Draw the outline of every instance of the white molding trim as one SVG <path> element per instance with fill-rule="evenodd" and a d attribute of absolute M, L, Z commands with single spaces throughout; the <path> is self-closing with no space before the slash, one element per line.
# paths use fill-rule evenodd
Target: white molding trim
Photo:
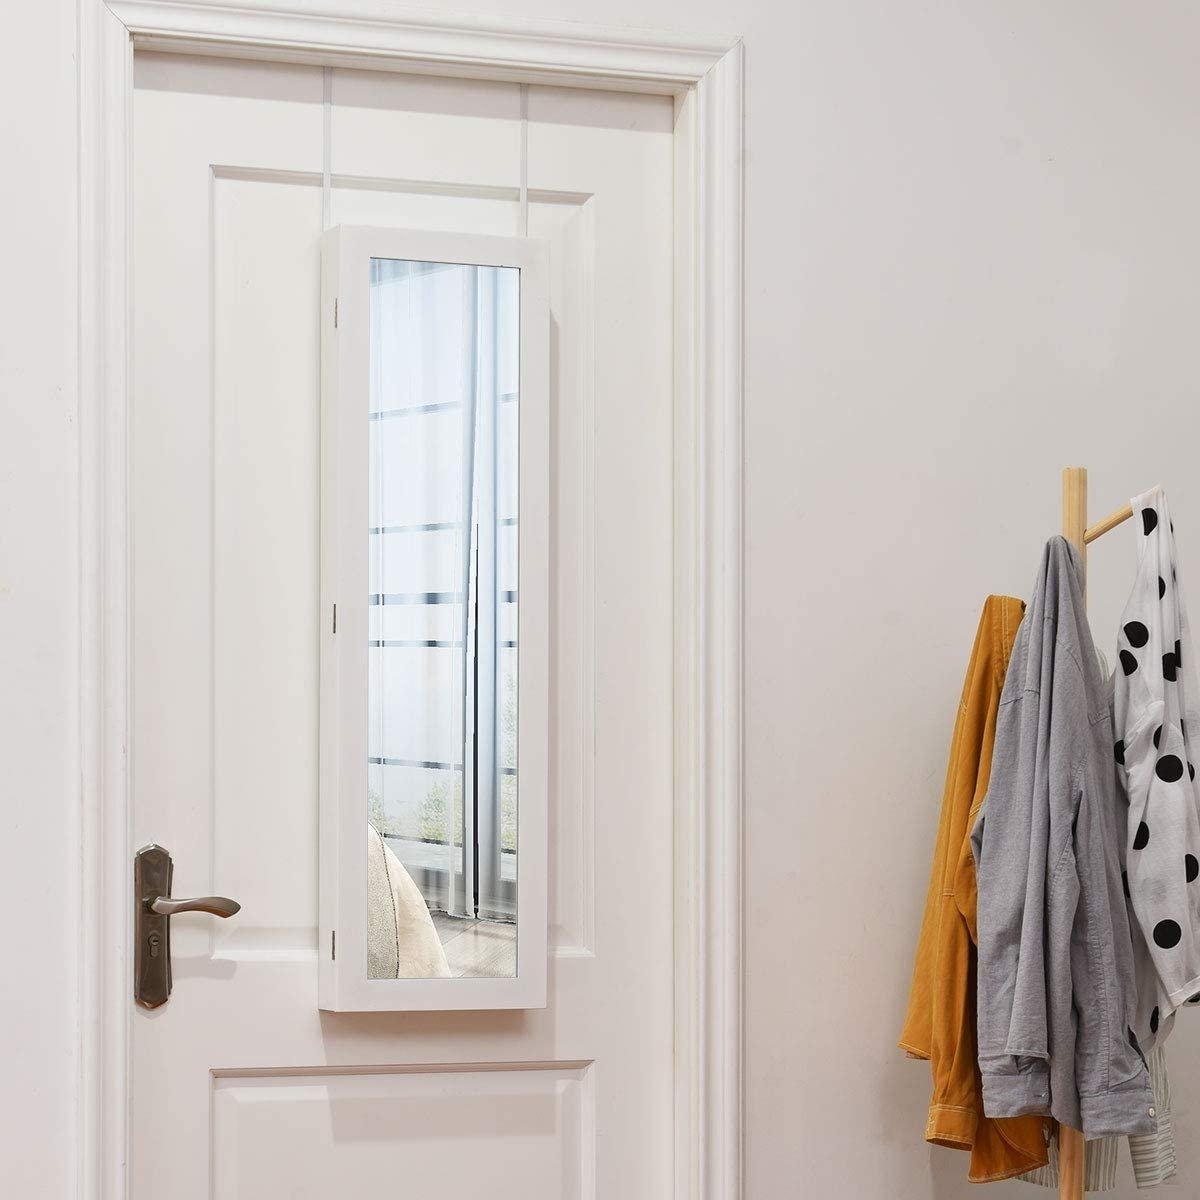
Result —
<path fill-rule="evenodd" d="M 244 0 L 230 5 L 206 0 L 109 0 L 109 6 L 141 46 L 227 55 L 274 58 L 331 65 L 378 66 L 529 82 L 542 81 L 630 90 L 630 84 L 644 84 L 647 90 L 672 92 L 694 86 L 737 41 L 728 37 L 703 37 L 560 22 L 483 18 L 398 8 L 386 0 Z"/>
<path fill-rule="evenodd" d="M 677 300 L 675 432 L 676 1200 L 742 1200 L 742 702 L 743 52 L 739 40 L 554 22 L 504 22 L 398 9 L 381 0 L 243 0 L 235 5 L 195 0 L 79 0 L 79 121 L 80 371 L 81 801 L 75 833 L 81 847 L 78 1164 L 81 1200 L 125 1200 L 127 1194 L 130 857 L 128 628 L 127 367 L 129 356 L 129 115 L 132 47 L 672 94 L 677 99 L 676 150 L 680 187 L 676 206 Z"/>
<path fill-rule="evenodd" d="M 83 1200 L 123 1197 L 126 1192 L 128 1064 L 128 1025 L 132 973 L 128 952 L 132 882 L 128 790 L 129 681 L 128 672 L 128 546 L 127 450 L 129 153 L 128 138 L 132 51 L 128 32 L 103 4 L 81 0 L 79 11 L 78 80 L 79 179 L 79 360 L 81 687 L 81 766 L 79 828 L 81 862 L 78 1129 L 79 1197 Z"/>
<path fill-rule="evenodd" d="M 696 709 L 701 744 L 692 753 L 700 811 L 696 820 L 701 842 L 696 980 L 701 999 L 699 1092 L 701 1115 L 697 1152 L 703 1172 L 696 1194 L 708 1200 L 742 1195 L 742 1141 L 743 701 L 743 173 L 744 93 L 743 52 L 740 44 L 711 69 L 697 89 L 699 161 L 697 194 L 699 199 L 695 330 L 699 376 L 693 395 L 699 432 L 694 459 L 701 474 L 695 503 L 698 525 L 693 551 L 698 571 L 697 602 L 704 609 L 693 636 L 699 663 L 694 673 L 702 697 Z"/>

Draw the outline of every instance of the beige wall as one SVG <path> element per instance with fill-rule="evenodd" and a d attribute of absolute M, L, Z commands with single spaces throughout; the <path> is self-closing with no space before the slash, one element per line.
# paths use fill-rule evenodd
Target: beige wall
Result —
<path fill-rule="evenodd" d="M 1181 3 L 898 3 L 881 0 L 464 0 L 447 8 L 743 33 L 748 66 L 747 261 L 747 1176 L 749 1196 L 916 1200 L 967 1197 L 963 1158 L 922 1144 L 927 1073 L 894 1051 L 957 695 L 979 606 L 988 590 L 1027 591 L 1043 538 L 1058 527 L 1058 468 L 1088 464 L 1097 513 L 1159 480 L 1170 490 L 1185 564 L 1200 578 L 1200 408 L 1196 403 L 1200 92 L 1195 66 L 1200 14 Z M 71 0 L 31 9 L 42 41 L 6 41 L 4 122 L 6 249 L 0 411 L 0 741 L 7 784 L 3 830 L 22 850 L 3 892 L 48 897 L 7 933 L 7 955 L 62 932 L 66 916 L 53 897 L 72 877 L 53 839 L 72 769 L 59 753 L 74 718 L 70 644 L 73 597 L 73 332 L 69 332 L 72 177 Z M 65 1195 L 63 1167 L 21 1157 L 54 1118 L 70 1119 L 69 1019 L 54 999 L 36 1009 L 5 994 L 3 1029 L 22 1033 L 5 1080 L 31 1098 L 3 1128 L 6 1171 L 50 1170 L 28 1196 Z M 1185 1179 L 1173 1196 L 1200 1192 L 1200 1020 L 1183 1015 L 1171 1046 Z M 1093 550 L 1093 624 L 1109 652 L 1133 551 L 1128 528 Z M 37 510 L 62 537 L 27 538 L 16 515 Z M 988 1196 L 1032 1195 L 1018 1185 L 995 1185 Z"/>

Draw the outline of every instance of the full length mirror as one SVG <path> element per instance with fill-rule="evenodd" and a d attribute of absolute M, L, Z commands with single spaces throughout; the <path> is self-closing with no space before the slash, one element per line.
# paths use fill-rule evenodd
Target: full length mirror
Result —
<path fill-rule="evenodd" d="M 549 584 L 549 317 L 546 246 L 530 239 L 342 226 L 325 233 L 322 243 L 322 497 L 321 864 L 320 1003 L 334 1010 L 539 1007 L 545 1004 L 547 922 L 548 606 Z"/>
<path fill-rule="evenodd" d="M 369 441 L 368 727 L 367 822 L 368 977 L 513 977 L 517 968 L 518 754 L 519 573 L 520 273 L 516 268 L 377 258 L 370 263 L 370 406 L 363 434 Z"/>

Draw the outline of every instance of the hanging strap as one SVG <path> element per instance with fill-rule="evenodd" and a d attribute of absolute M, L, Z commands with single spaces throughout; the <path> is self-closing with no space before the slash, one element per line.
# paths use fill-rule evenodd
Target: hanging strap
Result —
<path fill-rule="evenodd" d="M 528 198 L 528 84 L 520 84 L 520 168 L 519 191 L 519 232 L 522 237 L 529 237 Z"/>
<path fill-rule="evenodd" d="M 331 134 L 332 112 L 332 67 L 323 67 L 323 135 L 322 158 L 322 230 L 328 229 L 331 225 Z"/>

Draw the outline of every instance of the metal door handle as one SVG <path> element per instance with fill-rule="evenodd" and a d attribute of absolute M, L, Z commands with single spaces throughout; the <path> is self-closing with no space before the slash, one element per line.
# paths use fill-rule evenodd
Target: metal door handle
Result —
<path fill-rule="evenodd" d="M 242 908 L 238 902 L 222 896 L 210 896 L 185 899 L 173 899 L 163 895 L 147 901 L 149 909 L 155 913 L 166 916 L 170 916 L 186 912 L 201 912 L 224 918 L 231 917 Z"/>
<path fill-rule="evenodd" d="M 201 912 L 224 918 L 234 915 L 241 907 L 236 901 L 220 896 L 172 899 L 171 894 L 173 864 L 169 851 L 157 845 L 147 845 L 135 855 L 135 1000 L 145 1008 L 156 1008 L 167 1002 L 172 986 L 170 935 L 170 916 L 186 912 Z"/>

